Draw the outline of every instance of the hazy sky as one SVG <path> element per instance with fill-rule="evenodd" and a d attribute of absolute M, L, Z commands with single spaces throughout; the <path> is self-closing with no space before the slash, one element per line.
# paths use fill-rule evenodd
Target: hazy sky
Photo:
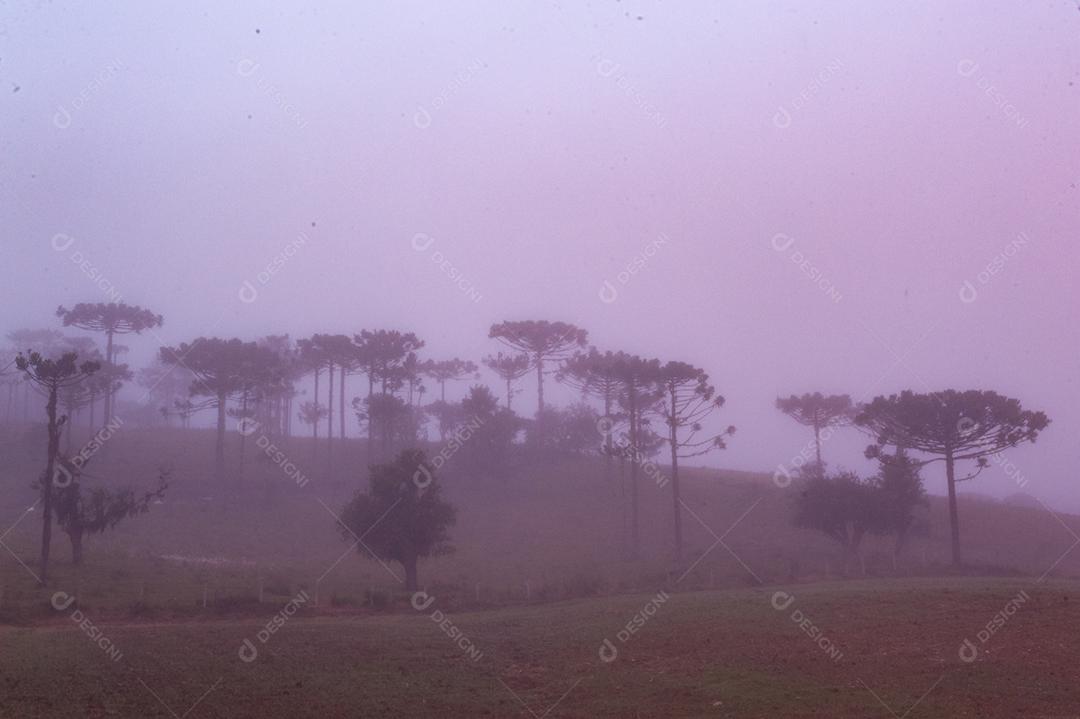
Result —
<path fill-rule="evenodd" d="M 547 318 L 579 323 L 596 345 L 703 365 L 729 401 L 718 422 L 739 426 L 728 450 L 708 460 L 720 466 L 771 471 L 800 451 L 810 434 L 773 409 L 775 395 L 820 390 L 866 398 L 903 389 L 988 388 L 1018 397 L 1054 420 L 1037 445 L 1008 452 L 1031 492 L 1066 509 L 1080 510 L 1076 480 L 1078 339 L 1076 274 L 1080 220 L 1080 12 L 1076 0 L 872 2 L 544 2 L 82 3 L 0 2 L 0 211 L 3 217 L 0 329 L 56 325 L 56 305 L 108 300 L 109 291 L 166 315 L 160 337 L 172 344 L 203 334 L 252 338 L 269 333 L 351 332 L 374 327 L 411 328 L 428 341 L 427 357 L 479 357 L 498 349 L 486 329 L 502 319 Z M 860 453 L 867 439 L 848 429 L 824 448 L 831 464 L 870 470 Z M 964 488 L 1003 496 L 1018 486 L 997 466 Z M 131 341 L 133 365 L 149 360 L 159 341 L 148 335 Z M 944 493 L 937 468 L 927 475 L 930 492 Z M 536 402 L 530 390 L 516 400 L 523 410 Z"/>

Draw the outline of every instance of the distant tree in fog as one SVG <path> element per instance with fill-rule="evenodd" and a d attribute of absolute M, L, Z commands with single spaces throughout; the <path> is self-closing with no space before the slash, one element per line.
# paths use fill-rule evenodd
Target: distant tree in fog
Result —
<path fill-rule="evenodd" d="M 916 523 L 916 511 L 919 506 L 928 507 L 929 503 L 920 474 L 920 463 L 907 455 L 905 451 L 900 450 L 893 454 L 880 453 L 878 457 L 879 461 L 879 473 L 869 480 L 876 492 L 880 515 L 880 529 L 895 536 L 894 558 L 900 554 L 912 529 Z"/>
<path fill-rule="evenodd" d="M 269 374 L 279 361 L 276 354 L 264 347 L 237 339 L 205 338 L 201 337 L 190 343 L 183 343 L 176 347 L 161 347 L 160 357 L 163 362 L 187 368 L 195 377 L 189 389 L 190 395 L 206 398 L 195 409 L 213 408 L 217 409 L 217 426 L 214 469 L 215 480 L 221 487 L 225 478 L 225 462 L 224 451 L 228 402 L 232 398 L 247 391 Z"/>
<path fill-rule="evenodd" d="M 155 362 L 148 366 L 141 368 L 136 374 L 136 383 L 145 390 L 148 401 L 155 406 L 166 409 L 168 415 L 176 402 L 187 400 L 193 376 L 183 366 L 166 364 L 158 357 Z"/>
<path fill-rule="evenodd" d="M 53 508 L 53 490 L 58 468 L 60 439 L 63 426 L 70 419 L 65 415 L 58 415 L 58 402 L 61 392 L 69 387 L 83 382 L 100 369 L 100 364 L 92 361 L 79 362 L 76 354 L 70 351 L 55 359 L 47 359 L 37 352 L 31 351 L 27 357 L 21 354 L 16 358 L 16 368 L 25 374 L 29 381 L 38 386 L 46 394 L 47 438 L 47 452 L 46 467 L 39 481 L 43 519 L 39 583 L 44 584 L 47 580 L 48 561 L 50 551 Z"/>
<path fill-rule="evenodd" d="M 418 357 L 417 352 L 409 352 L 403 359 L 389 370 L 389 381 L 388 386 L 391 392 L 395 393 L 400 390 L 405 390 L 408 406 L 413 407 L 422 402 L 423 394 L 428 390 L 423 383 L 423 363 Z"/>
<path fill-rule="evenodd" d="M 722 433 L 701 436 L 702 424 L 716 410 L 722 407 L 725 400 L 709 382 L 709 376 L 705 371 L 683 362 L 671 361 L 661 367 L 657 381 L 662 398 L 658 405 L 659 412 L 668 428 L 666 439 L 670 449 L 672 490 L 674 510 L 675 562 L 681 563 L 683 556 L 683 545 L 679 467 L 679 459 L 701 456 L 711 450 L 726 448 L 725 438 L 735 433 L 735 427 L 729 425 Z"/>
<path fill-rule="evenodd" d="M 421 427 L 423 412 L 422 408 L 411 406 L 395 394 L 379 392 L 369 398 L 353 398 L 353 406 L 360 424 L 366 426 L 370 435 L 375 436 L 376 430 L 379 441 L 378 451 L 372 458 L 376 456 L 388 459 L 393 455 L 395 448 L 416 444 Z"/>
<path fill-rule="evenodd" d="M 370 558 L 373 553 L 378 560 L 399 562 L 404 567 L 406 590 L 418 590 L 418 564 L 420 559 L 452 552 L 448 531 L 456 522 L 456 509 L 441 498 L 441 487 L 434 470 L 421 450 L 405 450 L 391 463 L 374 465 L 370 467 L 369 486 L 367 492 L 358 492 L 342 510 L 339 522 L 344 540 L 355 544 L 361 556 Z"/>
<path fill-rule="evenodd" d="M 961 566 L 960 538 L 956 484 L 973 478 L 988 465 L 987 457 L 1026 442 L 1034 442 L 1050 421 L 1045 413 L 1023 409 L 1019 400 L 1000 395 L 993 391 L 973 390 L 963 391 L 951 390 L 922 394 L 908 390 L 888 397 L 880 396 L 864 406 L 854 422 L 873 434 L 876 440 L 866 451 L 868 457 L 878 457 L 885 446 L 892 445 L 933 455 L 925 464 L 939 460 L 945 463 L 948 491 L 953 565 Z M 955 463 L 964 460 L 976 460 L 976 472 L 965 477 L 956 478 Z"/>
<path fill-rule="evenodd" d="M 311 425 L 312 431 L 312 457 L 315 458 L 318 442 L 318 428 L 321 419 L 330 413 L 332 406 L 328 408 L 322 405 L 319 394 L 319 381 L 322 370 L 329 362 L 323 343 L 318 339 L 319 335 L 315 335 L 311 338 L 298 340 L 297 345 L 299 361 L 306 371 L 312 373 L 314 378 L 313 401 L 304 403 L 300 410 L 300 417 L 302 421 Z M 305 412 L 305 407 L 314 407 L 323 407 L 326 412 L 309 410 Z"/>
<path fill-rule="evenodd" d="M 583 454 L 587 452 L 595 452 L 605 436 L 601 431 L 601 415 L 591 406 L 583 402 L 578 402 L 564 408 L 549 406 L 545 408 L 543 421 L 547 429 L 549 445 L 554 451 L 569 454 Z"/>
<path fill-rule="evenodd" d="M 345 411 L 345 381 L 347 374 L 357 366 L 357 350 L 347 335 L 315 334 L 310 339 L 298 341 L 300 356 L 310 370 L 314 372 L 314 388 L 315 402 L 319 403 L 319 378 L 321 370 L 325 367 L 327 375 L 327 400 L 325 404 L 327 424 L 326 460 L 327 476 L 333 476 L 334 415 L 335 397 L 334 389 L 335 372 L 340 373 L 338 399 L 341 438 L 344 438 Z M 320 416 L 315 416 L 312 424 L 313 434 L 313 442 L 317 443 L 319 421 Z"/>
<path fill-rule="evenodd" d="M 831 426 L 850 423 L 856 410 L 849 395 L 823 395 L 818 392 L 804 394 L 800 396 L 792 395 L 786 398 L 776 398 L 776 408 L 803 425 L 813 428 L 816 457 L 817 473 L 824 474 L 824 468 L 821 449 L 821 432 Z"/>
<path fill-rule="evenodd" d="M 311 401 L 301 403 L 298 414 L 298 419 L 304 424 L 308 424 L 314 426 L 328 414 L 330 410 L 317 402 Z M 315 457 L 316 446 L 313 441 L 312 448 L 312 457 Z"/>
<path fill-rule="evenodd" d="M 795 503 L 795 515 L 794 522 L 797 527 L 819 531 L 840 544 L 844 553 L 844 567 L 845 573 L 850 562 L 857 557 L 863 538 L 869 533 L 881 533 L 884 529 L 878 501 L 871 483 L 862 479 L 853 472 L 843 472 L 833 475 L 824 475 L 815 471 L 804 471 Z"/>
<path fill-rule="evenodd" d="M 528 320 L 524 321 L 507 321 L 493 325 L 489 332 L 489 337 L 497 340 L 514 350 L 529 355 L 532 368 L 536 370 L 538 394 L 538 418 L 542 415 L 544 407 L 544 375 L 546 363 L 556 363 L 570 357 L 576 349 L 584 347 L 587 341 L 587 331 L 569 323 L 541 320 Z"/>
<path fill-rule="evenodd" d="M 504 354 L 500 352 L 493 356 L 489 355 L 483 358 L 483 363 L 500 377 L 506 383 L 506 409 L 510 410 L 512 397 L 515 392 L 512 383 L 526 374 L 530 368 L 530 357 L 526 354 Z"/>
<path fill-rule="evenodd" d="M 296 394 L 295 383 L 304 375 L 305 370 L 291 339 L 288 334 L 266 336 L 257 340 L 257 344 L 273 353 L 277 358 L 277 365 L 280 371 L 280 380 L 272 385 L 267 385 L 261 388 L 261 400 L 258 410 L 258 420 L 261 429 L 273 436 L 290 435 L 292 402 Z"/>
<path fill-rule="evenodd" d="M 436 381 L 440 387 L 440 400 L 446 402 L 445 390 L 447 381 L 454 381 L 472 378 L 479 378 L 477 365 L 471 361 L 455 358 L 441 361 L 428 360 L 421 363 L 420 368 L 422 372 Z"/>
<path fill-rule="evenodd" d="M 139 306 L 133 306 L 122 303 L 80 303 L 69 309 L 62 306 L 58 307 L 56 314 L 61 320 L 64 326 L 73 326 L 106 334 L 105 365 L 113 365 L 116 360 L 115 335 L 133 333 L 138 334 L 163 324 L 163 317 Z M 106 421 L 113 415 L 112 398 L 114 391 L 110 390 L 105 397 L 105 414 Z"/>
<path fill-rule="evenodd" d="M 371 405 L 377 387 L 383 394 L 396 392 L 395 383 L 400 381 L 400 375 L 395 369 L 411 355 L 423 347 L 425 343 L 413 333 L 394 330 L 364 330 L 352 337 L 356 350 L 356 360 L 358 369 L 368 377 L 367 405 Z M 372 418 L 377 424 L 378 416 L 367 418 L 369 459 L 374 457 L 375 432 L 377 425 L 371 423 Z M 354 408 L 359 404 L 354 401 Z"/>
<path fill-rule="evenodd" d="M 60 331 L 51 329 L 32 329 L 24 328 L 8 333 L 6 337 L 11 342 L 10 355 L 13 358 L 21 352 L 37 351 L 44 358 L 54 358 L 72 349 L 66 344 L 64 335 Z M 22 389 L 22 407 L 21 418 L 24 422 L 30 420 L 30 392 L 32 384 L 22 372 L 18 372 L 15 379 L 9 383 L 9 412 L 14 401 L 15 388 L 21 385 Z"/>
<path fill-rule="evenodd" d="M 459 404 L 450 434 L 449 447 L 458 449 L 464 469 L 471 474 L 506 480 L 510 467 L 514 440 L 522 426 L 522 421 L 508 409 L 500 407 L 496 396 L 485 385 L 473 385 L 466 397 Z"/>
<path fill-rule="evenodd" d="M 644 444 L 647 434 L 647 415 L 656 409 L 663 396 L 658 386 L 660 375 L 660 362 L 655 359 L 646 359 L 619 351 L 610 358 L 612 375 L 619 383 L 617 400 L 627 419 L 626 443 L 622 449 L 630 465 L 630 483 L 631 505 L 630 531 L 631 535 L 630 552 L 635 558 L 640 556 L 638 475 L 640 467 L 649 455 Z M 608 431 L 613 431 L 613 427 L 609 426 Z"/>
<path fill-rule="evenodd" d="M 613 434 L 612 429 L 616 421 L 614 414 L 619 392 L 623 384 L 616 371 L 621 356 L 609 351 L 602 353 L 593 346 L 587 353 L 578 352 L 564 361 L 557 374 L 559 380 L 577 389 L 584 395 L 598 398 L 602 402 L 603 410 L 602 426 L 609 430 L 603 433 L 605 464 L 605 478 L 610 480 L 611 470 L 611 458 L 617 455 L 613 450 Z"/>

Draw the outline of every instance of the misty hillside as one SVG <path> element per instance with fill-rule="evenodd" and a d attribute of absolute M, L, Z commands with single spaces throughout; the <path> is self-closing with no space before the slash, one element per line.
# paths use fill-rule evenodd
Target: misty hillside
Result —
<path fill-rule="evenodd" d="M 462 606 L 486 606 L 668 588 L 673 591 L 819 581 L 843 577 L 843 554 L 838 545 L 818 533 L 791 527 L 794 487 L 778 488 L 771 475 L 696 468 L 685 471 L 683 492 L 687 505 L 687 548 L 693 566 L 683 579 L 669 569 L 671 522 L 669 490 L 642 481 L 641 518 L 644 559 L 631 562 L 622 543 L 625 500 L 617 472 L 605 482 L 603 457 L 567 456 L 544 466 L 519 468 L 498 481 L 451 475 L 445 482 L 446 497 L 458 508 L 454 554 L 425 561 L 421 574 L 425 586 Z M 162 464 L 172 467 L 170 495 L 144 515 L 88 541 L 87 566 L 77 573 L 85 605 L 123 616 L 134 603 L 189 612 L 201 607 L 205 588 L 220 600 L 253 601 L 260 585 L 284 596 L 305 588 L 314 593 L 317 579 L 334 566 L 318 585 L 320 608 L 360 611 L 384 600 L 371 594 L 405 594 L 386 570 L 350 548 L 333 518 L 352 493 L 362 488 L 366 465 L 363 440 L 344 440 L 336 461 L 347 467 L 332 484 L 314 474 L 301 489 L 248 447 L 246 504 L 228 509 L 211 500 L 211 431 L 162 429 L 128 430 L 123 443 L 94 462 L 93 473 L 113 483 L 151 482 Z M 1080 575 L 1080 555 L 1066 554 L 1080 525 L 1080 518 L 1062 514 L 1058 525 L 1043 508 L 1014 507 L 994 500 L 964 496 L 961 507 L 970 573 L 1070 576 Z M 893 539 L 868 537 L 860 564 L 847 567 L 847 576 L 920 576 L 949 572 L 948 523 L 944 498 L 933 497 L 924 518 L 926 533 L 915 533 L 893 563 Z M 28 427 L 4 440 L 2 457 L 9 458 L 2 511 L 13 517 L 34 502 L 28 480 L 36 467 L 24 447 Z M 35 597 L 32 583 L 13 566 L 5 570 L 9 611 L 17 597 Z M 27 518 L 6 540 L 11 547 L 25 547 L 28 561 L 38 522 Z M 285 447 L 311 464 L 309 438 L 291 438 Z M 58 544 L 57 555 L 66 562 L 69 548 Z M 238 437 L 233 436 L 229 451 L 239 451 Z"/>

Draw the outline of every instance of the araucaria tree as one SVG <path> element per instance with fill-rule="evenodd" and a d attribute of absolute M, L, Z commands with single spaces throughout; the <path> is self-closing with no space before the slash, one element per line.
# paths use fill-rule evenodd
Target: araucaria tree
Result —
<path fill-rule="evenodd" d="M 538 404 L 537 419 L 543 415 L 544 403 L 544 380 L 545 364 L 558 362 L 570 357 L 574 351 L 585 346 L 587 341 L 587 331 L 569 323 L 541 320 L 529 320 L 525 321 L 507 321 L 491 326 L 488 337 L 496 339 L 516 351 L 526 353 L 530 358 L 531 366 L 537 372 Z"/>
<path fill-rule="evenodd" d="M 713 412 L 723 406 L 724 399 L 709 382 L 708 373 L 685 362 L 671 361 L 661 367 L 658 378 L 658 385 L 664 399 L 658 405 L 660 413 L 668 427 L 667 441 L 670 449 L 671 463 L 671 480 L 674 509 L 675 559 L 678 564 L 683 559 L 682 508 L 679 478 L 679 459 L 699 456 L 713 449 L 726 449 L 725 438 L 735 433 L 735 427 L 729 425 L 722 433 L 702 435 L 703 423 Z"/>
<path fill-rule="evenodd" d="M 483 363 L 500 377 L 506 383 L 506 409 L 510 411 L 512 397 L 515 392 L 513 388 L 513 382 L 525 375 L 530 369 L 530 357 L 526 354 L 504 354 L 500 352 L 493 356 L 489 355 L 483 358 Z"/>
<path fill-rule="evenodd" d="M 777 408 L 800 423 L 813 429 L 816 455 L 816 472 L 824 475 L 824 467 L 821 450 L 821 432 L 831 426 L 846 424 L 853 420 L 854 406 L 849 395 L 823 395 L 818 392 L 776 399 Z"/>
<path fill-rule="evenodd" d="M 434 379 L 440 385 L 440 400 L 446 402 L 445 390 L 447 381 L 474 378 L 478 378 L 477 365 L 471 361 L 454 358 L 449 360 L 438 361 L 430 360 L 420 363 L 419 367 L 422 373 Z"/>
<path fill-rule="evenodd" d="M 371 466 L 368 492 L 358 493 L 341 512 L 340 525 L 345 541 L 354 542 L 362 556 L 370 556 L 369 551 L 382 561 L 396 561 L 404 567 L 406 588 L 411 592 L 418 589 L 418 559 L 452 552 L 447 530 L 456 522 L 456 509 L 441 498 L 441 488 L 432 468 L 420 450 L 405 450 L 391 463 Z"/>
<path fill-rule="evenodd" d="M 114 343 L 114 336 L 120 334 L 139 333 L 163 325 L 163 317 L 139 306 L 133 306 L 122 303 L 80 303 L 69 309 L 59 306 L 56 313 L 65 326 L 72 326 L 106 334 L 106 346 L 105 361 L 107 365 L 115 364 L 116 354 Z M 109 420 L 113 413 L 111 389 L 105 397 L 105 421 Z"/>
<path fill-rule="evenodd" d="M 192 396 L 200 396 L 206 398 L 197 409 L 214 407 L 217 411 L 217 427 L 214 472 L 219 488 L 225 479 L 225 464 L 224 453 L 227 407 L 229 399 L 255 385 L 258 381 L 271 373 L 271 368 L 279 364 L 279 357 L 272 351 L 253 342 L 244 342 L 238 339 L 199 338 L 189 344 L 183 343 L 177 347 L 161 347 L 160 358 L 164 363 L 180 365 L 188 369 L 195 377 L 189 391 Z"/>
<path fill-rule="evenodd" d="M 887 444 L 932 455 L 924 464 L 940 460 L 945 464 L 948 492 L 953 565 L 961 566 L 960 537 L 956 483 L 974 478 L 988 464 L 987 457 L 1026 442 L 1034 442 L 1050 421 L 1045 413 L 1023 409 L 1019 400 L 1002 396 L 993 391 L 973 390 L 964 391 L 946 390 L 926 394 L 904 391 L 898 395 L 880 396 L 865 406 L 855 419 L 856 424 L 873 433 L 876 441 L 867 448 L 867 456 L 876 458 Z M 955 468 L 956 462 L 974 459 L 977 469 L 973 474 L 957 479 Z"/>
<path fill-rule="evenodd" d="M 557 377 L 561 381 L 579 390 L 584 395 L 598 398 L 603 404 L 603 428 L 608 429 L 604 433 L 605 478 L 609 480 L 611 472 L 611 460 L 614 455 L 613 444 L 614 409 L 622 383 L 617 373 L 618 362 L 622 361 L 622 356 L 609 351 L 602 353 L 593 346 L 587 353 L 578 353 L 566 360 L 560 368 Z"/>
<path fill-rule="evenodd" d="M 32 382 L 42 389 L 46 396 L 47 434 L 48 438 L 46 466 L 40 481 L 43 522 L 39 582 L 46 583 L 50 549 L 53 509 L 53 490 L 59 458 L 59 445 L 63 426 L 68 420 L 68 416 L 58 416 L 57 409 L 59 395 L 66 389 L 84 381 L 100 368 L 100 363 L 88 361 L 78 363 L 76 353 L 66 353 L 56 359 L 47 359 L 32 350 L 28 357 L 20 354 L 16 359 L 16 366 Z"/>
<path fill-rule="evenodd" d="M 644 359 L 638 356 L 619 352 L 604 360 L 612 362 L 609 371 L 618 383 L 618 402 L 628 421 L 627 445 L 619 449 L 630 463 L 631 513 L 631 557 L 638 558 L 640 553 L 638 473 L 640 466 L 648 455 L 646 445 L 648 435 L 646 417 L 662 398 L 658 385 L 660 374 L 660 365 L 657 359 Z"/>

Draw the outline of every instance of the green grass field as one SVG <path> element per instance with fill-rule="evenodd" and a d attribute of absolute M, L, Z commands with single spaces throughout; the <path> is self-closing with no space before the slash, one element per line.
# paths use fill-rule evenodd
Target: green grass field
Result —
<path fill-rule="evenodd" d="M 268 717 L 760 717 L 1076 717 L 1078 712 L 1075 626 L 1080 622 L 1080 583 L 966 579 L 839 581 L 811 586 L 672 594 L 624 643 L 617 634 L 655 595 L 649 593 L 448 615 L 450 620 L 481 654 L 474 660 L 429 617 L 435 608 L 390 616 L 291 618 L 263 644 L 256 633 L 273 614 L 256 619 L 178 623 L 104 623 L 100 628 L 123 654 L 115 662 L 66 617 L 47 627 L 0 629 L 0 714 L 5 717 Z M 1023 590 L 1030 597 L 984 645 L 974 662 L 962 662 L 957 651 Z M 837 651 L 826 653 L 791 617 L 796 608 L 819 629 Z M 783 612 L 774 608 L 773 593 L 781 590 L 794 592 L 795 599 Z M 239 650 L 246 637 L 259 648 L 251 663 L 240 661 Z M 614 661 L 602 662 L 598 652 L 606 637 L 618 648 Z"/>
<path fill-rule="evenodd" d="M 418 612 L 391 571 L 351 550 L 334 526 L 334 512 L 365 482 L 364 442 L 339 443 L 332 476 L 306 439 L 295 438 L 286 447 L 313 481 L 299 491 L 276 468 L 248 454 L 241 500 L 226 507 L 209 481 L 212 435 L 205 431 L 129 429 L 118 435 L 93 468 L 106 482 L 151 485 L 159 462 L 172 466 L 172 485 L 164 503 L 88 543 L 85 565 L 72 567 L 64 535 L 56 533 L 50 582 L 43 588 L 34 579 L 41 517 L 30 482 L 40 462 L 29 428 L 1 435 L 0 554 L 0 717 L 268 717 L 272 716 L 431 717 L 1080 717 L 1074 643 L 1080 552 L 1074 552 L 1077 518 L 964 497 L 960 505 L 968 571 L 949 571 L 944 503 L 932 501 L 927 535 L 914 537 L 894 563 L 890 539 L 869 539 L 864 548 L 865 563 L 840 582 L 839 550 L 825 538 L 790 526 L 792 494 L 761 474 L 688 469 L 684 481 L 689 572 L 674 571 L 670 557 L 670 493 L 647 480 L 641 483 L 642 558 L 630 562 L 624 552 L 624 486 L 604 478 L 602 461 L 575 457 L 491 483 L 447 476 L 446 495 L 459 507 L 455 554 L 423 562 L 420 581 L 435 603 Z M 986 643 L 977 635 L 1022 590 L 1029 598 Z M 304 605 L 263 643 L 257 633 L 303 591 Z M 976 661 L 963 662 L 958 652 L 965 638 L 978 644 Z M 246 638 L 259 652 L 254 662 L 243 662 L 238 654 Z M 633 619 L 662 590 L 668 598 L 651 607 L 638 628 Z M 430 618 L 434 610 L 447 616 L 460 637 Z M 57 592 L 78 600 L 59 611 L 52 603 Z"/>

